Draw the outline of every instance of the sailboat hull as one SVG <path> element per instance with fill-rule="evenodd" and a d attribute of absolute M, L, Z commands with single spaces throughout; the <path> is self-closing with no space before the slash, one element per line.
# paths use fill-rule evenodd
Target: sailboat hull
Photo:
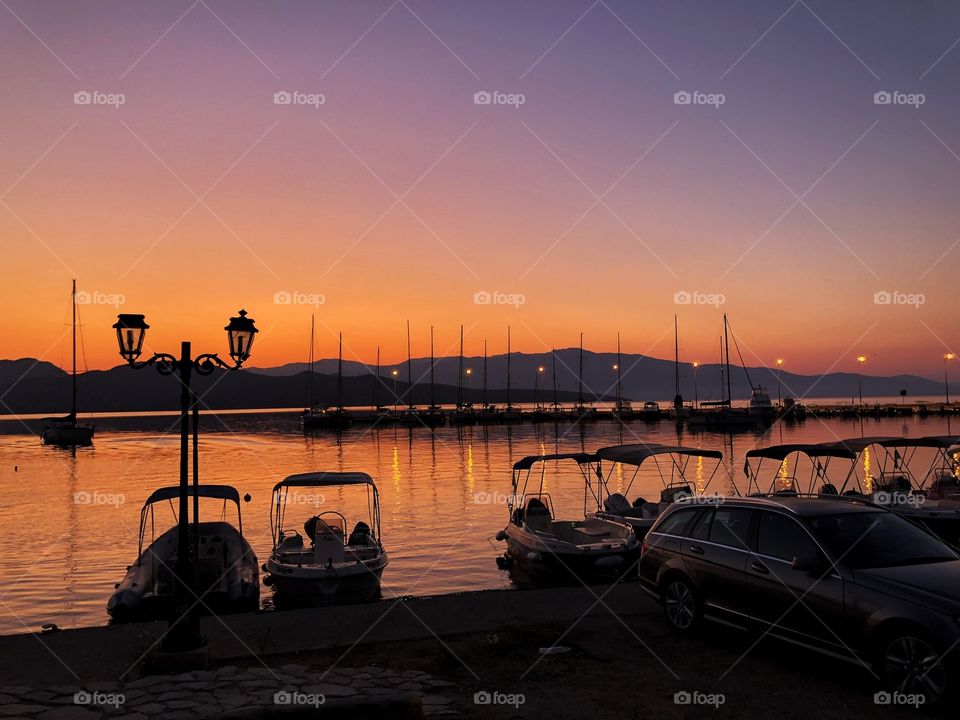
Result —
<path fill-rule="evenodd" d="M 92 445 L 94 430 L 93 426 L 69 425 L 64 425 L 60 426 L 52 426 L 45 429 L 42 433 L 42 440 L 45 445 L 63 446 L 67 447 L 76 446 L 87 446 Z"/>

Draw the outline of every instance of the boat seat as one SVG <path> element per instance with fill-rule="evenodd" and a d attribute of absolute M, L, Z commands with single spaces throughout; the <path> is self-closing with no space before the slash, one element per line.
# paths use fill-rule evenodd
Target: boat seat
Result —
<path fill-rule="evenodd" d="M 616 515 L 623 515 L 631 510 L 631 506 L 625 496 L 619 493 L 613 493 L 604 500 L 604 507 L 607 512 Z"/>
<path fill-rule="evenodd" d="M 640 508 L 649 502 L 644 498 L 639 496 L 635 498 L 632 504 L 634 508 Z"/>
<path fill-rule="evenodd" d="M 839 494 L 837 488 L 832 483 L 826 483 L 821 487 L 819 495 L 824 496 L 838 496 Z"/>
<path fill-rule="evenodd" d="M 548 508 L 542 501 L 537 498 L 532 498 L 528 501 L 525 513 L 525 523 L 532 529 L 539 531 L 545 531 L 551 528 L 552 517 Z"/>
<path fill-rule="evenodd" d="M 360 520 L 356 525 L 350 535 L 347 544 L 351 546 L 360 545 L 366 545 L 371 543 L 371 530 L 368 524 Z"/>

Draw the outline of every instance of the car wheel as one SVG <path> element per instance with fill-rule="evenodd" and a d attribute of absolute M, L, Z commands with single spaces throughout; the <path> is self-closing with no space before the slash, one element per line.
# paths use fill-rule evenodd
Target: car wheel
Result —
<path fill-rule="evenodd" d="M 671 625 L 679 631 L 689 631 L 696 626 L 700 618 L 700 609 L 698 600 L 690 583 L 686 579 L 679 577 L 667 579 L 663 591 L 663 599 L 666 616 Z"/>
<path fill-rule="evenodd" d="M 947 668 L 941 654 L 933 644 L 916 633 L 902 632 L 893 636 L 886 645 L 880 660 L 882 676 L 890 689 L 907 694 L 919 694 L 923 696 L 925 704 L 932 704 L 943 698 L 947 690 Z"/>

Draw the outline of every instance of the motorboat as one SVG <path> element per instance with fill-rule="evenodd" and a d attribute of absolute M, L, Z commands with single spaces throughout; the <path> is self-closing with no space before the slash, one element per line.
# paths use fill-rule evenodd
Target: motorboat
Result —
<path fill-rule="evenodd" d="M 829 466 L 834 459 L 849 462 L 856 461 L 857 454 L 851 449 L 839 444 L 789 443 L 747 450 L 743 471 L 747 479 L 746 495 L 802 495 L 808 497 L 836 498 L 840 496 L 840 488 L 830 479 Z M 763 473 L 764 461 L 771 461 L 774 465 L 773 473 Z M 844 491 L 851 495 L 860 496 L 853 491 Z"/>
<path fill-rule="evenodd" d="M 219 500 L 222 504 L 219 520 L 203 521 L 190 525 L 190 539 L 197 549 L 196 577 L 192 579 L 192 590 L 199 598 L 199 607 L 206 613 L 223 614 L 258 610 L 259 604 L 259 578 L 257 558 L 243 534 L 239 492 L 235 488 L 225 485 L 201 485 L 188 487 L 189 497 Z M 155 506 L 166 501 L 174 512 L 174 501 L 180 497 L 181 487 L 173 486 L 156 489 L 147 499 L 141 510 L 137 558 L 117 585 L 107 604 L 107 611 L 115 622 L 139 621 L 168 617 L 172 611 L 175 597 L 176 579 L 175 571 L 179 552 L 179 527 L 176 522 L 157 537 Z M 226 521 L 227 508 L 231 504 L 236 507 L 236 526 Z"/>
<path fill-rule="evenodd" d="M 641 418 L 646 421 L 655 421 L 661 419 L 661 410 L 659 404 L 653 401 L 648 401 L 643 403 L 639 414 Z"/>
<path fill-rule="evenodd" d="M 361 472 L 309 472 L 290 476 L 274 486 L 271 501 L 271 531 L 273 547 L 270 557 L 263 567 L 266 585 L 275 587 L 277 605 L 328 605 L 367 602 L 379 598 L 382 574 L 388 562 L 388 556 L 381 543 L 379 498 L 375 483 L 368 474 Z M 365 495 L 366 516 L 350 528 L 345 512 L 331 510 L 309 515 L 303 524 L 303 535 L 296 529 L 288 528 L 286 514 L 289 506 L 303 506 L 301 495 L 305 489 L 338 488 L 338 496 L 352 488 L 357 491 L 357 506 L 361 495 Z M 315 506 L 326 502 L 326 496 L 314 496 Z"/>
<path fill-rule="evenodd" d="M 497 535 L 497 539 L 507 543 L 506 564 L 520 567 L 526 575 L 538 581 L 615 581 L 636 573 L 640 544 L 630 525 L 624 521 L 597 517 L 600 488 L 595 480 L 597 457 L 587 453 L 566 453 L 560 454 L 527 456 L 514 464 L 512 482 L 513 495 L 508 500 L 508 524 Z M 583 510 L 571 519 L 558 519 L 550 494 L 543 491 L 546 465 L 555 461 L 564 461 L 577 468 L 585 488 Z"/>
<path fill-rule="evenodd" d="M 602 507 L 595 514 L 598 518 L 628 522 L 638 537 L 644 537 L 661 513 L 671 504 L 683 498 L 693 497 L 704 501 L 719 501 L 717 496 L 707 496 L 706 491 L 721 466 L 723 456 L 720 451 L 680 446 L 671 446 L 654 443 L 638 443 L 601 448 L 596 453 L 600 468 Z M 648 478 L 657 480 L 661 486 L 658 500 L 652 501 L 632 492 L 637 481 Z M 648 473 L 641 472 L 646 461 L 650 461 L 655 468 Z M 713 463 L 709 473 L 704 466 L 709 461 Z M 692 471 L 697 476 L 691 481 L 688 476 Z M 605 464 L 609 464 L 606 474 L 602 471 Z"/>
<path fill-rule="evenodd" d="M 477 414 L 477 422 L 481 424 L 495 424 L 499 422 L 500 411 L 495 405 L 489 404 L 485 404 Z"/>
<path fill-rule="evenodd" d="M 634 419 L 636 415 L 631 403 L 629 400 L 618 400 L 611 412 L 612 418 L 622 421 L 630 421 Z"/>
<path fill-rule="evenodd" d="M 72 357 L 71 380 L 71 412 L 63 417 L 52 417 L 43 419 L 42 424 L 41 439 L 44 444 L 65 447 L 87 446 L 92 445 L 95 428 L 91 425 L 78 422 L 77 413 L 77 399 L 78 395 L 76 359 L 77 327 L 77 299 L 76 280 L 73 280 L 71 297 L 72 309 Z"/>
<path fill-rule="evenodd" d="M 757 386 L 752 389 L 748 407 L 749 413 L 763 421 L 771 421 L 775 419 L 778 411 L 772 402 L 767 388 L 761 386 Z"/>

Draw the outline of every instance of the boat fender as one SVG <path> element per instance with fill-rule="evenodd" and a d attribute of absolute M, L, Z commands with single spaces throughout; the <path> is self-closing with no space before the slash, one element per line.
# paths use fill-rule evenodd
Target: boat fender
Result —
<path fill-rule="evenodd" d="M 496 535 L 496 540 L 501 541 L 507 540 L 506 539 L 507 535 L 505 530 L 500 530 Z"/>
<path fill-rule="evenodd" d="M 534 562 L 538 562 L 542 560 L 542 555 L 538 552 L 529 552 L 526 557 L 529 561 Z"/>
<path fill-rule="evenodd" d="M 267 587 L 271 587 L 274 585 L 274 581 L 271 575 L 266 575 L 263 579 L 263 584 Z"/>
<path fill-rule="evenodd" d="M 261 566 L 261 571 L 266 572 L 267 572 L 268 568 L 266 563 L 263 563 Z"/>

